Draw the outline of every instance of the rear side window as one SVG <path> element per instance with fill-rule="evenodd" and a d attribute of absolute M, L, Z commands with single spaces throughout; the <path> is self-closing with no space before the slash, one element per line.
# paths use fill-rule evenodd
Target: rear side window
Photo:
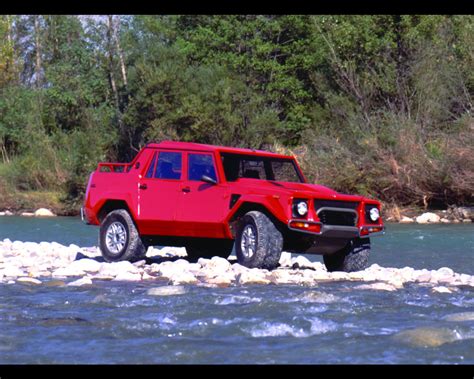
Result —
<path fill-rule="evenodd" d="M 188 180 L 195 181 L 200 181 L 203 175 L 205 175 L 217 181 L 216 173 L 212 157 L 212 155 L 206 154 L 188 154 Z"/>
<path fill-rule="evenodd" d="M 182 153 L 176 152 L 160 152 L 158 156 L 158 161 L 156 167 L 154 178 L 163 179 L 181 179 L 182 163 Z"/>

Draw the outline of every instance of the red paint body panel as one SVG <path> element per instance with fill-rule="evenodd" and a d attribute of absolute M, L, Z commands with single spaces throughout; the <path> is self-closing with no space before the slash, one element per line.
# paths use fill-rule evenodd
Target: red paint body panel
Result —
<path fill-rule="evenodd" d="M 250 203 L 263 207 L 285 226 L 294 218 L 292 207 L 293 199 L 304 199 L 308 201 L 308 214 L 303 218 L 309 222 L 321 223 L 314 205 L 314 200 L 324 200 L 348 202 L 357 202 L 357 228 L 361 229 L 366 225 L 384 227 L 381 217 L 376 223 L 366 220 L 365 205 L 375 205 L 380 211 L 380 202 L 362 196 L 341 194 L 324 186 L 307 183 L 294 157 L 261 151 L 190 143 L 165 141 L 158 144 L 149 144 L 139 152 L 133 161 L 128 164 L 100 163 L 96 171 L 91 174 L 87 188 L 83 210 L 87 223 L 100 225 L 101 210 L 106 203 L 112 201 L 121 201 L 126 203 L 141 235 L 214 238 L 233 238 L 230 225 L 243 205 Z M 289 160 L 293 161 L 303 181 L 302 183 L 243 178 L 227 182 L 220 153 L 228 153 Z M 174 152 L 182 152 L 181 179 L 169 179 L 146 178 L 147 169 L 155 152 Z M 212 184 L 188 178 L 188 154 L 200 154 L 212 156 L 218 184 Z M 231 195 L 239 195 L 238 200 L 231 206 Z"/>

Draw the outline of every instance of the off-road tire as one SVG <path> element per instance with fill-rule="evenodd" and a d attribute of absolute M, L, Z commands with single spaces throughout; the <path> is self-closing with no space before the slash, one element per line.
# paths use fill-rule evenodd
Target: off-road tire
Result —
<path fill-rule="evenodd" d="M 368 264 L 370 252 L 370 238 L 355 238 L 348 243 L 344 248 L 332 254 L 323 255 L 323 259 L 326 267 L 329 272 L 338 271 L 348 272 L 361 271 L 368 267 Z"/>
<path fill-rule="evenodd" d="M 186 251 L 188 255 L 188 260 L 191 262 L 196 262 L 200 258 L 211 258 L 215 256 L 221 257 L 227 259 L 230 255 L 232 251 L 234 243 L 234 240 L 222 239 L 216 239 L 210 240 L 206 239 L 205 241 L 194 241 L 186 245 Z"/>
<path fill-rule="evenodd" d="M 279 266 L 279 261 L 281 256 L 283 245 L 283 236 L 269 217 L 263 213 L 258 211 L 250 211 L 244 215 L 240 221 L 236 236 L 235 247 L 238 263 L 249 268 L 259 268 L 272 270 Z M 251 257 L 247 257 L 242 251 L 241 243 L 242 239 L 242 234 L 245 228 L 248 224 L 253 225 L 256 232 L 256 248 L 255 252 Z"/>
<path fill-rule="evenodd" d="M 142 241 L 133 220 L 128 211 L 121 209 L 120 209 L 109 212 L 101 223 L 99 234 L 99 246 L 104 260 L 108 262 L 127 261 L 134 262 L 145 258 L 147 250 L 146 246 Z M 111 224 L 116 222 L 120 223 L 126 231 L 125 245 L 117 254 L 109 250 L 106 243 L 106 236 L 107 230 Z"/>

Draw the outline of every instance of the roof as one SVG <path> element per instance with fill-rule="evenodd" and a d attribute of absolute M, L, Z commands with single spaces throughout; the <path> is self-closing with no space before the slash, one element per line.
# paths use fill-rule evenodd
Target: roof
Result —
<path fill-rule="evenodd" d="M 291 156 L 284 155 L 261 150 L 241 148 L 229 147 L 213 145 L 188 142 L 167 141 L 163 141 L 159 143 L 148 143 L 146 147 L 156 148 L 175 149 L 189 150 L 214 152 L 214 151 L 230 153 L 239 154 L 248 154 L 264 156 L 279 158 L 291 158 Z"/>

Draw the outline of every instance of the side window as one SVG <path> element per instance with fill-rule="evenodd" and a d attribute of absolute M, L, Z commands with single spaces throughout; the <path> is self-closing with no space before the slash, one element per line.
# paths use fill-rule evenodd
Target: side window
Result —
<path fill-rule="evenodd" d="M 182 163 L 182 153 L 176 152 L 160 152 L 158 156 L 158 160 L 155 171 L 154 178 L 163 179 L 181 179 Z"/>
<path fill-rule="evenodd" d="M 188 180 L 196 181 L 200 181 L 202 176 L 205 175 L 217 181 L 216 173 L 212 157 L 212 155 L 206 154 L 188 154 Z"/>
<path fill-rule="evenodd" d="M 148 169 L 146 173 L 146 178 L 152 178 L 154 169 L 155 167 L 157 153 L 155 152 L 153 156 L 153 158 Z"/>

